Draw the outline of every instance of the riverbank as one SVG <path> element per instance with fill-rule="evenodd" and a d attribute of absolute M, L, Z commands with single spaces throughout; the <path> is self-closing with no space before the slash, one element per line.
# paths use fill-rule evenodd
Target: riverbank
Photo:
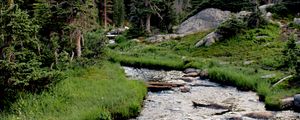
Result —
<path fill-rule="evenodd" d="M 102 62 L 101 65 L 97 65 L 82 69 L 77 69 L 66 72 L 68 78 L 60 82 L 49 91 L 46 91 L 40 94 L 27 94 L 22 96 L 12 105 L 10 110 L 3 111 L 0 115 L 0 120 L 9 120 L 20 119 L 24 120 L 29 119 L 43 120 L 48 119 L 66 120 L 101 119 L 105 120 L 116 119 L 126 119 L 134 117 L 138 115 L 141 109 L 143 100 L 147 91 L 145 84 L 139 81 L 128 80 L 125 75 L 119 64 L 113 64 L 109 62 Z"/>
<path fill-rule="evenodd" d="M 280 100 L 292 96 L 300 92 L 299 86 L 290 86 L 287 81 L 280 84 L 274 87 L 271 86 L 283 77 L 288 76 L 287 72 L 277 69 L 280 65 L 281 52 L 285 46 L 286 42 L 280 38 L 280 27 L 276 25 L 268 25 L 263 27 L 249 30 L 242 34 L 240 34 L 227 40 L 211 46 L 209 47 L 204 47 L 196 48 L 194 45 L 209 32 L 199 33 L 175 40 L 152 44 L 140 42 L 130 41 L 111 46 L 107 51 L 110 61 L 119 62 L 123 65 L 156 69 L 166 69 L 183 70 L 186 68 L 197 68 L 203 70 L 207 70 L 209 75 L 208 76 L 211 80 L 225 84 L 235 86 L 243 90 L 251 90 L 257 92 L 261 99 L 261 100 L 265 102 L 268 109 L 277 110 L 286 109 Z"/>

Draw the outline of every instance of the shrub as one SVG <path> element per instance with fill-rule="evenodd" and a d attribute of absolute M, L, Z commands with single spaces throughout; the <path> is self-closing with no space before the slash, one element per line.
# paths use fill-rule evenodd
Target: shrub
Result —
<path fill-rule="evenodd" d="M 294 73 L 294 74 L 298 72 L 300 72 L 296 69 L 299 62 L 297 61 L 299 61 L 299 57 L 298 57 L 300 54 L 300 49 L 296 46 L 295 39 L 294 35 L 290 36 L 288 41 L 287 44 L 282 52 L 283 56 L 283 63 L 284 67 L 285 67 L 289 68 L 290 72 Z"/>
<path fill-rule="evenodd" d="M 121 35 L 119 36 L 117 36 L 115 40 L 117 43 L 122 43 L 128 40 L 127 39 L 125 36 Z"/>
<path fill-rule="evenodd" d="M 277 15 L 274 15 L 280 17 L 285 17 L 289 11 L 287 7 L 283 4 L 276 4 L 273 6 L 269 7 L 266 9 L 267 11 L 272 13 Z"/>
<path fill-rule="evenodd" d="M 232 17 L 232 18 L 226 21 L 221 25 L 218 27 L 217 32 L 218 33 L 222 35 L 223 37 L 223 39 L 225 39 L 233 36 L 237 34 L 242 32 L 245 28 L 246 30 L 246 26 L 247 26 L 245 22 L 243 20 L 239 19 L 236 17 Z"/>
<path fill-rule="evenodd" d="M 18 92 L 29 91 L 34 92 L 38 92 L 44 89 L 49 87 L 53 83 L 55 83 L 62 78 L 61 73 L 47 69 L 42 67 L 41 56 L 41 41 L 38 40 L 36 35 L 37 35 L 39 27 L 33 23 L 34 20 L 29 18 L 28 14 L 20 9 L 16 6 L 8 10 L 1 11 L 0 16 L 1 17 L 0 22 L 0 43 L 1 47 L 0 52 L 1 57 L 0 58 L 0 104 L 4 103 L 4 105 L 9 101 L 13 101 L 16 97 Z"/>
<path fill-rule="evenodd" d="M 90 32 L 86 33 L 85 36 L 85 45 L 83 46 L 84 48 L 83 53 L 84 57 L 91 58 L 99 57 L 103 52 L 104 45 L 106 41 L 108 41 L 107 37 L 105 36 L 104 31 L 100 30 L 96 30 L 98 31 Z"/>
<path fill-rule="evenodd" d="M 267 23 L 267 21 L 262 17 L 262 13 L 259 11 L 255 12 L 253 12 L 249 17 L 247 20 L 247 27 L 252 28 L 259 27 L 263 25 L 266 25 Z"/>

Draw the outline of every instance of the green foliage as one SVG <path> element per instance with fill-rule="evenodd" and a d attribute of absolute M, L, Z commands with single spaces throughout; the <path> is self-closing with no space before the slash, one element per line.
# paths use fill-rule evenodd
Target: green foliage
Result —
<path fill-rule="evenodd" d="M 96 65 L 85 69 L 80 68 L 68 71 L 67 74 L 68 78 L 60 82 L 54 87 L 48 91 L 43 92 L 40 94 L 28 94 L 22 95 L 22 98 L 18 100 L 13 104 L 11 109 L 0 113 L 0 118 L 4 120 L 21 119 L 32 119 L 43 120 L 47 119 L 64 120 L 92 120 L 97 119 L 101 120 L 128 119 L 137 116 L 140 110 L 147 91 L 145 84 L 139 81 L 131 80 L 127 79 L 120 65 L 107 62 L 104 62 L 100 67 Z"/>
<path fill-rule="evenodd" d="M 193 4 L 193 10 L 194 8 L 195 12 L 198 12 L 204 9 L 209 8 L 218 8 L 223 10 L 227 10 L 235 12 L 238 12 L 242 10 L 253 10 L 256 4 L 248 0 L 191 0 L 192 6 Z"/>
<path fill-rule="evenodd" d="M 127 38 L 125 36 L 121 35 L 119 36 L 117 36 L 115 40 L 117 43 L 122 43 L 127 41 Z"/>
<path fill-rule="evenodd" d="M 6 102 L 16 97 L 14 95 L 21 91 L 32 91 L 36 92 L 49 87 L 52 83 L 56 83 L 57 81 L 61 79 L 61 73 L 42 68 L 40 59 L 41 59 L 40 55 L 41 43 L 37 38 L 38 26 L 33 23 L 34 19 L 30 19 L 28 14 L 17 7 L 15 7 L 8 10 L 1 11 L 0 16 L 1 16 L 0 23 L 0 32 L 2 33 L 0 39 L 0 43 L 1 47 L 0 52 L 1 57 L 0 58 L 0 87 L 1 85 L 0 93 L 1 91 L 0 97 L 3 98 L 0 102 Z"/>
<path fill-rule="evenodd" d="M 123 24 L 125 20 L 126 13 L 125 12 L 125 7 L 124 0 L 114 0 L 113 3 L 114 3 L 113 6 L 113 18 L 114 22 L 116 25 L 116 26 L 120 27 L 118 26 L 123 26 Z"/>
<path fill-rule="evenodd" d="M 105 32 L 101 30 L 98 30 L 94 32 L 89 32 L 84 35 L 85 41 L 86 39 L 83 51 L 83 56 L 87 58 L 96 58 L 100 56 L 103 52 L 103 48 L 105 47 L 104 45 L 108 40 L 105 36 Z"/>
<path fill-rule="evenodd" d="M 235 35 L 239 33 L 243 32 L 244 29 L 246 29 L 246 25 L 247 25 L 244 21 L 233 16 L 234 17 L 230 17 L 232 18 L 226 21 L 221 25 L 218 28 L 216 32 L 222 35 L 224 37 L 221 39 L 226 39 Z"/>
<path fill-rule="evenodd" d="M 252 76 L 251 77 L 246 75 L 243 73 L 237 72 L 236 70 L 232 70 L 227 68 L 213 68 L 209 69 L 209 79 L 215 81 L 225 84 L 230 85 L 236 86 L 243 90 L 255 90 L 257 82 L 257 78 L 256 78 Z"/>
<path fill-rule="evenodd" d="M 289 13 L 289 11 L 287 7 L 283 4 L 276 4 L 273 6 L 269 7 L 266 9 L 267 11 L 272 13 L 276 15 L 274 16 L 283 17 L 288 13 Z"/>
<path fill-rule="evenodd" d="M 289 67 L 290 72 L 294 74 L 298 74 L 300 71 L 296 71 L 298 70 L 296 69 L 299 62 L 300 49 L 296 46 L 295 39 L 294 35 L 293 35 L 291 36 L 290 36 L 288 41 L 287 44 L 282 52 L 283 54 L 283 61 L 284 67 L 285 65 L 288 69 Z"/>
<path fill-rule="evenodd" d="M 247 20 L 247 27 L 250 28 L 255 28 L 260 27 L 264 25 L 267 25 L 267 21 L 262 17 L 262 13 L 259 11 L 255 11 L 257 12 L 253 12 L 249 17 Z"/>
<path fill-rule="evenodd" d="M 289 15 L 295 15 L 300 12 L 300 7 L 299 9 L 300 3 L 300 2 L 296 0 L 283 0 L 277 4 L 275 4 L 275 5 L 268 8 L 267 7 L 267 11 L 274 13 L 276 18 L 280 18 L 289 17 Z"/>

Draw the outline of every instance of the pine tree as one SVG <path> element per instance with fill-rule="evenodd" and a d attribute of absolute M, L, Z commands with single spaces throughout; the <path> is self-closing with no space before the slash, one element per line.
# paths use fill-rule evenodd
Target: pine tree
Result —
<path fill-rule="evenodd" d="M 123 26 L 123 25 L 125 18 L 125 7 L 124 0 L 114 0 L 113 3 L 113 18 L 115 25 L 119 27 L 122 26 Z"/>

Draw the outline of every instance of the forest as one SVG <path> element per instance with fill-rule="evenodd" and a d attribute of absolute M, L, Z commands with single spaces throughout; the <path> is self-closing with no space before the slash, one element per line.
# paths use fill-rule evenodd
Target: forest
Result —
<path fill-rule="evenodd" d="M 283 99 L 291 97 L 296 100 L 296 94 L 300 94 L 300 50 L 298 45 L 300 40 L 300 0 L 294 0 L 1 0 L 0 6 L 0 120 L 31 119 L 47 119 L 52 120 L 79 119 L 121 120 L 138 117 L 143 107 L 143 103 L 149 90 L 148 82 L 137 80 L 130 80 L 121 66 L 129 66 L 137 68 L 142 68 L 183 71 L 188 68 L 193 68 L 208 72 L 203 77 L 215 82 L 226 85 L 234 86 L 243 91 L 255 91 L 268 110 L 282 110 L 289 109 Z M 222 11 L 231 11 L 229 17 L 214 28 L 197 32 L 182 34 L 176 33 L 185 22 L 209 8 L 213 8 Z M 222 36 L 210 46 L 196 46 L 194 45 L 211 33 Z M 270 21 L 264 17 L 265 12 L 260 10 L 260 6 L 269 5 L 265 11 L 273 15 Z M 170 35 L 160 39 L 171 39 L 161 42 L 146 41 L 154 37 L 156 41 L 159 35 Z M 249 16 L 244 18 L 233 17 L 241 11 L 251 12 Z M 300 102 L 299 106 L 291 108 L 296 111 L 300 109 Z M 194 24 L 204 24 L 203 21 Z"/>

